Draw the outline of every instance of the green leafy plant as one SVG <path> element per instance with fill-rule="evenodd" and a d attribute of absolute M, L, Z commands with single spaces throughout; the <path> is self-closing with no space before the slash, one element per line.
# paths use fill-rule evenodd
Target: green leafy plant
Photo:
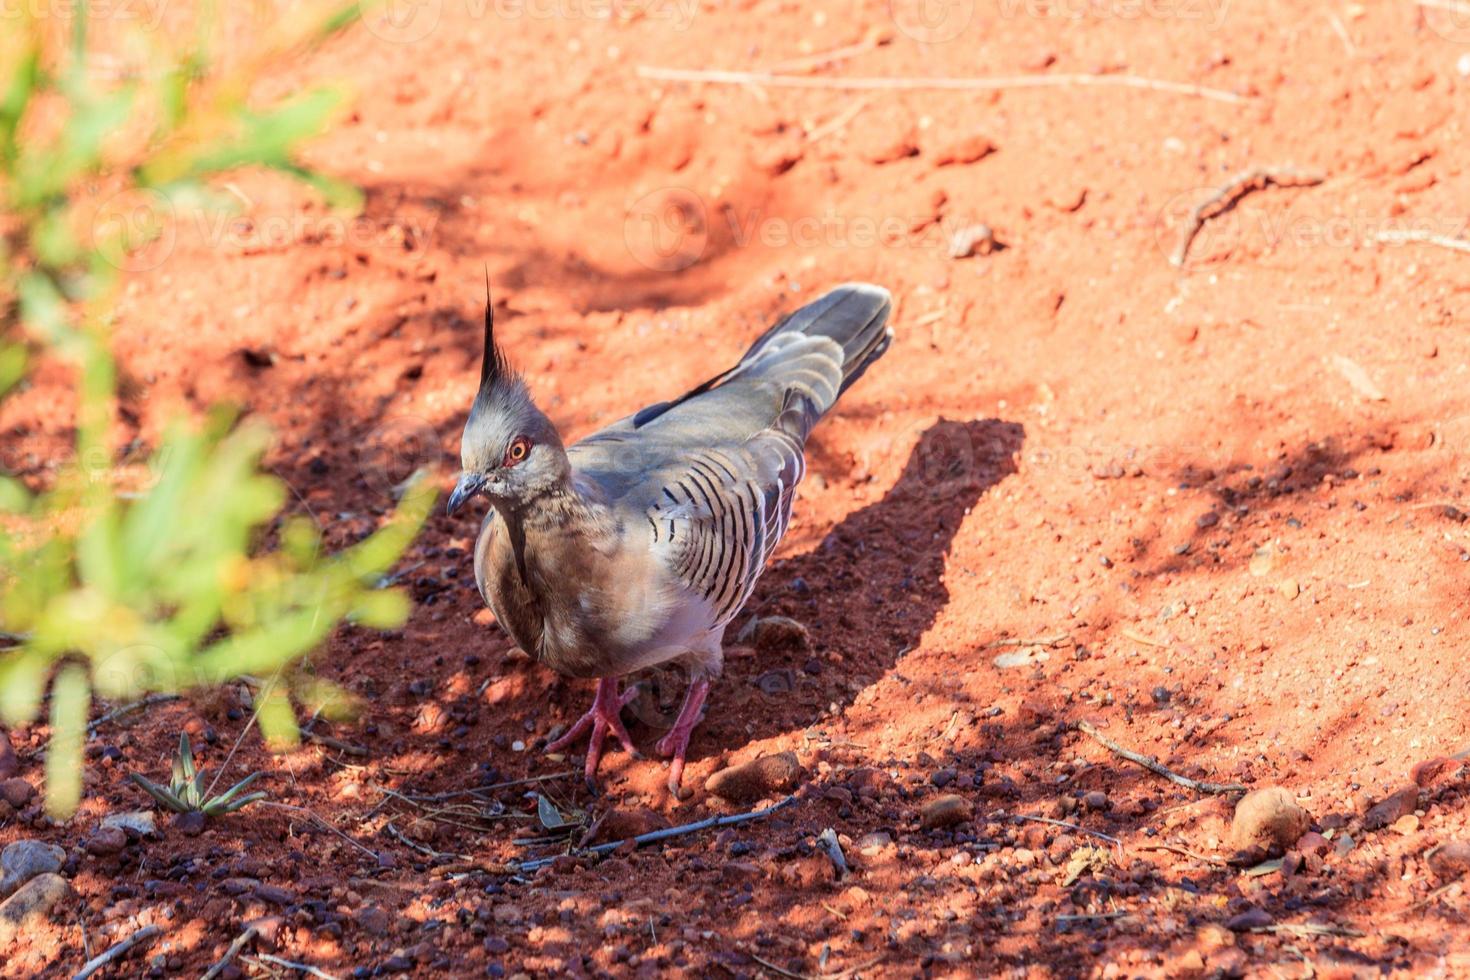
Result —
<path fill-rule="evenodd" d="M 268 794 L 263 791 L 240 795 L 261 776 L 262 772 L 252 773 L 223 793 L 206 799 L 205 771 L 196 767 L 187 733 L 181 733 L 178 751 L 172 762 L 171 782 L 167 787 L 157 784 L 137 773 L 129 773 L 129 779 L 150 795 L 164 808 L 176 813 L 200 812 L 206 817 L 215 817 L 236 812 L 254 803 L 267 798 Z"/>
<path fill-rule="evenodd" d="M 292 745 L 298 737 L 292 694 L 329 714 L 345 700 L 331 683 L 286 669 L 344 621 L 384 629 L 401 624 L 410 609 L 403 595 L 376 587 L 414 537 L 434 500 L 425 480 L 414 480 L 376 532 L 338 555 L 323 555 L 317 529 L 303 518 L 274 522 L 287 497 L 282 482 L 258 471 L 270 437 L 263 426 L 220 408 L 201 426 L 173 424 L 145 465 L 150 478 L 135 488 L 115 462 L 116 372 L 108 331 L 111 300 L 125 259 L 162 229 L 172 207 L 210 205 L 209 177 L 241 166 L 269 167 L 305 181 L 338 207 L 358 204 L 356 189 L 299 164 L 298 144 L 323 129 L 342 102 L 341 92 L 321 88 L 263 104 L 248 98 L 255 79 L 360 14 L 360 3 L 306 4 L 268 29 L 271 45 L 255 53 L 229 49 L 228 67 L 210 68 L 211 4 L 201 5 L 197 37 L 183 51 L 167 52 L 160 32 L 142 37 L 150 58 L 136 70 L 105 73 L 90 66 L 85 4 L 73 4 L 69 23 L 38 15 L 22 3 L 0 34 L 0 397 L 20 383 L 36 356 L 57 358 L 74 366 L 77 392 L 75 456 L 48 487 L 36 490 L 0 471 L 0 724 L 16 724 L 35 718 L 50 690 L 51 742 L 47 759 L 47 805 L 55 816 L 71 814 L 80 798 L 83 742 L 93 693 L 115 700 L 216 684 L 247 674 L 271 676 L 257 703 L 257 721 L 269 742 Z M 145 212 L 147 220 L 112 221 L 98 199 L 168 203 Z"/>

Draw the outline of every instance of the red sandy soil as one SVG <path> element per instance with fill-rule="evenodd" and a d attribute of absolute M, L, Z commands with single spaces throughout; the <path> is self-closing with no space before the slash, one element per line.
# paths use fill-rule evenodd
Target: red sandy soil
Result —
<path fill-rule="evenodd" d="M 1466 895 L 1430 870 L 1426 851 L 1470 836 L 1470 781 L 1453 762 L 1377 830 L 1364 812 L 1406 784 L 1416 764 L 1470 747 L 1470 669 L 1462 604 L 1470 574 L 1464 446 L 1470 435 L 1470 256 L 1429 244 L 1374 244 L 1378 232 L 1414 227 L 1456 236 L 1470 211 L 1463 147 L 1470 33 L 1448 11 L 1412 4 L 951 4 L 925 44 L 909 4 L 759 2 L 659 6 L 420 5 L 436 22 L 386 41 L 359 26 L 263 88 L 270 94 L 337 77 L 358 88 L 356 114 L 310 149 L 311 162 L 367 188 L 366 218 L 348 233 L 303 189 L 276 178 L 239 174 L 246 223 L 187 218 L 135 261 L 117 317 L 126 434 L 152 446 L 166 420 L 225 399 L 242 403 L 279 433 L 269 463 L 337 546 L 364 535 L 392 505 L 388 490 L 419 462 L 439 465 L 448 489 L 478 361 L 482 277 L 488 264 L 506 344 L 555 420 L 573 437 L 697 382 L 735 357 L 764 324 L 842 280 L 872 279 L 895 293 L 897 343 L 816 432 L 795 523 L 749 609 L 804 623 L 809 647 L 734 651 L 692 747 L 688 801 L 669 799 L 663 763 L 609 752 L 597 800 L 566 778 L 536 785 L 566 810 L 607 817 L 600 838 L 752 808 L 707 794 L 704 779 L 726 765 L 791 750 L 804 768 L 796 804 L 762 821 L 512 877 L 498 863 L 557 850 L 513 843 L 536 830 L 525 784 L 493 791 L 450 813 L 385 795 L 452 791 L 575 769 L 538 751 L 548 733 L 578 717 L 592 693 L 515 653 L 473 590 L 468 556 L 479 515 L 434 516 L 402 567 L 417 608 L 401 632 L 340 629 L 312 664 L 363 697 L 361 721 L 322 730 L 367 751 L 359 758 L 318 743 L 275 757 L 247 732 L 228 775 L 266 769 L 272 799 L 303 810 L 255 807 L 190 838 L 174 828 L 101 857 L 84 848 L 103 815 L 146 805 L 123 773 L 163 774 L 180 727 L 192 726 L 206 766 L 219 768 L 246 724 L 236 689 L 155 707 L 99 729 L 78 816 L 54 826 L 32 805 L 0 819 L 0 845 L 29 836 L 64 845 L 79 903 L 0 963 L 3 977 L 70 976 L 95 951 L 150 922 L 165 932 L 113 975 L 198 975 L 253 918 L 279 918 L 247 951 L 313 964 L 337 976 L 607 975 L 1120 976 L 1470 976 Z M 1070 86 L 998 92 L 851 92 L 649 81 L 637 66 L 758 69 L 784 65 L 806 77 L 1130 74 L 1239 92 L 1242 103 L 1139 88 Z M 1202 795 L 1128 763 L 1076 729 L 1081 722 L 1191 778 L 1289 788 L 1331 839 L 1326 856 L 1296 851 L 1264 874 L 1226 865 L 1232 797 Z M 50 365 L 0 413 L 5 463 L 38 485 L 66 458 L 68 377 Z M 1319 186 L 1259 189 L 1205 225 L 1181 270 L 1169 263 L 1190 207 L 1253 167 L 1318 171 Z M 970 802 L 974 819 L 924 831 L 919 814 L 946 792 Z M 1004 248 L 951 259 L 951 235 L 983 221 Z M 831 826 L 854 867 L 841 881 L 814 840 Z M 1092 842 L 1110 857 L 1066 884 L 1073 850 Z M 11 733 L 24 760 L 47 738 L 40 725 Z M 832 65 L 801 60 L 856 44 Z"/>

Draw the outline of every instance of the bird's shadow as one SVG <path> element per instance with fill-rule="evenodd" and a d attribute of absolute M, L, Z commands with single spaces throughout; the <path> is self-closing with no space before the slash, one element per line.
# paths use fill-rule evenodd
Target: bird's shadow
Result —
<path fill-rule="evenodd" d="M 951 600 L 945 578 L 947 554 L 969 511 L 984 494 L 1014 472 L 1025 434 L 1021 424 L 996 419 L 961 421 L 941 419 L 922 432 L 894 486 L 880 500 L 850 514 L 808 552 L 775 562 L 726 636 L 727 666 L 712 692 L 704 722 L 691 741 L 690 761 L 737 749 L 750 742 L 812 726 L 851 705 L 859 693 L 901 663 Z M 634 704 L 634 713 L 652 728 L 670 722 L 681 678 L 668 675 L 652 679 L 663 690 Z M 788 617 L 805 627 L 806 640 L 792 639 L 792 628 L 772 630 L 774 642 L 738 638 L 752 618 Z"/>

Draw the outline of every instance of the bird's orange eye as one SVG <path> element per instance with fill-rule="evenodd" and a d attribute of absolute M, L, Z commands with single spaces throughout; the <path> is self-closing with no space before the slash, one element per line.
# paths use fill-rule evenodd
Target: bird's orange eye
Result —
<path fill-rule="evenodd" d="M 504 459 L 504 465 L 512 466 L 524 460 L 529 453 L 531 446 L 530 440 L 525 437 L 517 437 L 507 448 Z"/>

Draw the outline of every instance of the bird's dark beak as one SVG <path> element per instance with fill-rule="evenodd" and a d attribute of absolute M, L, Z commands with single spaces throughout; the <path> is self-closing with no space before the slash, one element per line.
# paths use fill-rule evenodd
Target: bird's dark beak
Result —
<path fill-rule="evenodd" d="M 467 501 L 482 491 L 486 483 L 486 477 L 481 474 L 470 472 L 464 472 L 460 476 L 455 487 L 446 504 L 446 513 L 453 514 Z"/>

